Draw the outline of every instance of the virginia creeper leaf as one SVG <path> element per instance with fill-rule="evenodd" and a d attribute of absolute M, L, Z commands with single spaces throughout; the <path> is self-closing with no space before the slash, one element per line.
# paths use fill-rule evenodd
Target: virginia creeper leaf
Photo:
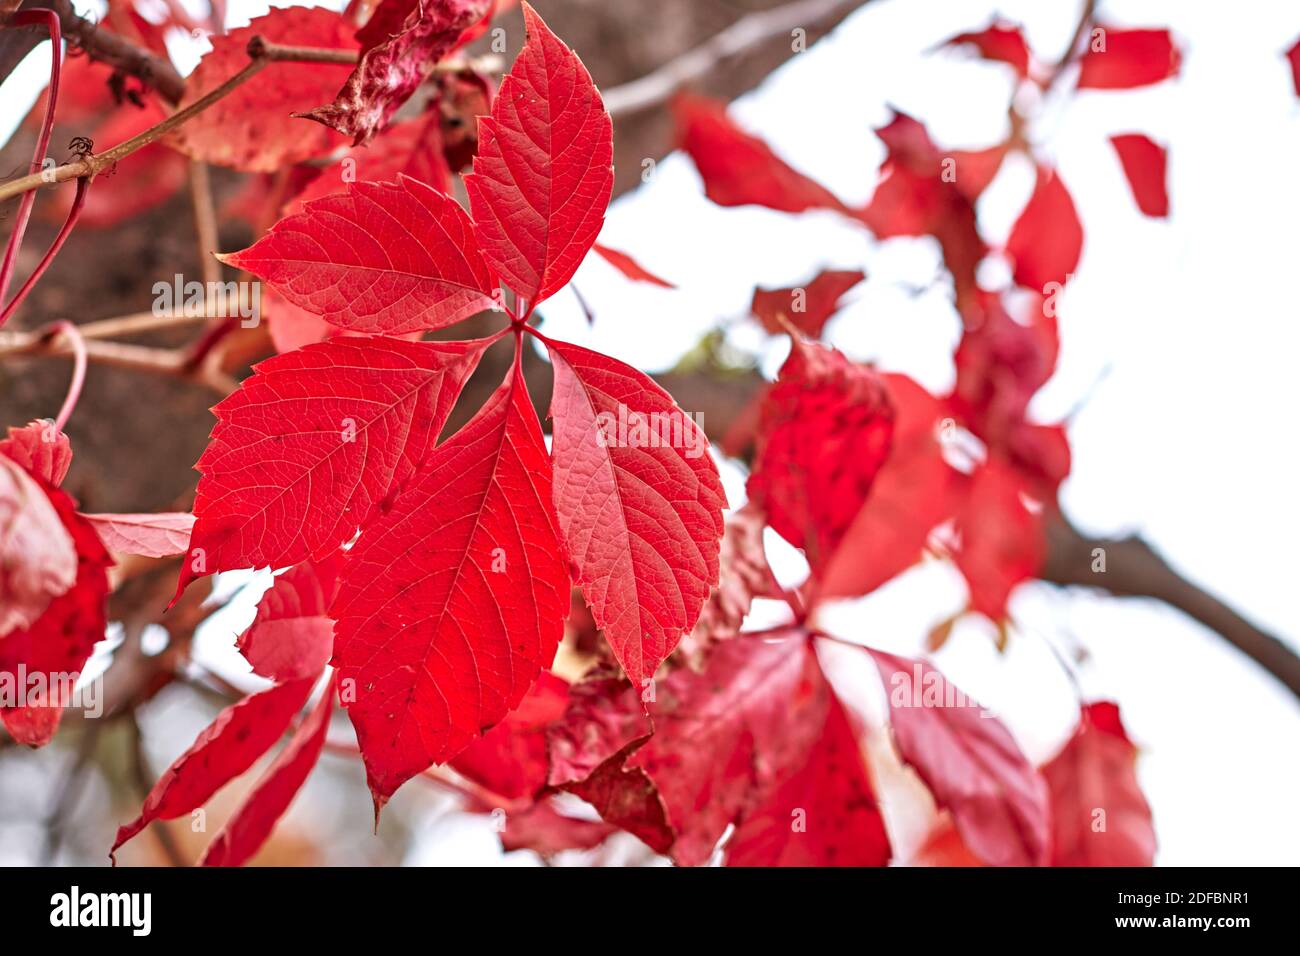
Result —
<path fill-rule="evenodd" d="M 592 247 L 599 255 L 630 279 L 660 286 L 666 288 L 676 288 L 673 284 L 648 271 L 638 263 L 628 254 L 595 242 Z"/>
<path fill-rule="evenodd" d="M 24 427 L 10 427 L 6 438 L 0 440 L 0 454 L 16 462 L 33 475 L 56 487 L 62 484 L 72 461 L 72 450 L 66 434 L 56 428 L 53 420 L 35 420 Z"/>
<path fill-rule="evenodd" d="M 78 562 L 76 547 L 57 510 L 56 500 L 19 464 L 5 455 L 0 455 L 0 638 L 17 628 L 30 628 L 54 599 L 72 587 L 77 576 Z"/>
<path fill-rule="evenodd" d="M 155 820 L 173 819 L 199 808 L 224 785 L 244 772 L 276 743 L 307 699 L 315 681 L 308 679 L 275 685 L 225 708 L 196 739 L 193 745 L 164 772 L 146 797 L 140 815 L 133 821 L 120 827 L 110 853 L 114 861 L 117 850 Z"/>
<path fill-rule="evenodd" d="M 1126 89 L 1158 83 L 1179 73 L 1182 57 L 1169 31 L 1165 29 L 1142 29 L 1126 30 L 1100 26 L 1093 29 L 1089 48 L 1080 61 L 1079 88 L 1107 89 Z"/>
<path fill-rule="evenodd" d="M 465 382 L 485 349 L 485 341 L 441 343 L 406 342 L 384 337 L 342 337 L 272 358 L 258 365 L 253 376 L 213 409 L 218 418 L 209 445 L 195 467 L 201 472 L 194 508 L 196 520 L 177 593 L 195 577 L 221 570 L 289 566 L 310 557 L 323 558 L 348 542 L 375 508 L 401 487 L 430 452 Z"/>
<path fill-rule="evenodd" d="M 854 728 L 841 702 L 830 692 L 823 729 L 808 753 L 806 763 L 781 784 L 764 804 L 748 814 L 726 845 L 727 866 L 886 866 L 891 856 L 891 847 Z"/>
<path fill-rule="evenodd" d="M 217 258 L 266 279 L 289 301 L 342 328 L 356 332 L 401 333 L 440 328 L 492 307 L 493 281 L 476 244 L 468 216 L 454 199 L 404 175 L 395 183 L 354 182 L 345 193 L 332 194 L 305 204 L 302 212 L 284 218 L 250 248 Z"/>
<path fill-rule="evenodd" d="M 552 403 L 555 506 L 566 550 L 595 619 L 629 678 L 637 685 L 650 676 L 696 622 L 719 572 L 718 560 L 725 495 L 703 431 L 649 376 L 617 360 L 569 343 L 547 342 L 554 369 Z"/>
<path fill-rule="evenodd" d="M 1036 184 L 1030 199 L 1014 225 L 1006 243 L 1005 250 L 1013 262 L 1015 283 L 1048 295 L 1052 282 L 1064 286 L 1078 265 L 1083 243 L 1083 231 L 1073 202 L 1058 173 L 1053 169 L 1040 165 L 1037 170 Z"/>
<path fill-rule="evenodd" d="M 210 844 L 199 862 L 200 866 L 239 866 L 255 854 L 299 791 L 318 760 L 326 738 L 335 695 L 334 682 L 331 678 L 312 712 L 298 727 L 290 740 Z"/>
<path fill-rule="evenodd" d="M 549 29 L 529 4 L 523 4 L 527 41 L 507 76 L 503 80 L 489 117 L 479 118 L 479 150 L 466 181 L 478 241 L 485 257 L 516 294 L 534 306 L 566 285 L 599 234 L 613 186 L 612 122 L 584 65 Z"/>
<path fill-rule="evenodd" d="M 679 145 L 693 160 L 704 183 L 706 197 L 721 206 L 759 205 L 783 212 L 798 213 L 813 209 L 847 212 L 846 207 L 824 187 L 793 169 L 776 155 L 764 141 L 741 130 L 727 116 L 725 104 L 692 95 L 679 95 L 673 103 Z"/>
<path fill-rule="evenodd" d="M 839 351 L 797 338 L 774 386 L 768 391 L 762 410 L 758 453 L 747 485 L 748 495 L 767 512 L 769 524 L 791 544 L 804 550 L 814 571 L 821 568 L 837 547 L 870 492 L 873 481 L 890 454 L 894 425 L 894 413 L 884 381 L 874 370 L 846 359 Z"/>
<path fill-rule="evenodd" d="M 334 663 L 342 681 L 355 681 L 356 700 L 345 704 L 357 734 L 377 812 L 403 782 L 434 764 L 447 761 L 507 716 L 553 659 L 568 608 L 569 577 L 558 542 L 545 444 L 519 365 L 468 424 L 433 450 L 409 485 L 382 517 L 368 525 L 347 556 L 340 592 L 331 613 L 337 622 Z"/>
<path fill-rule="evenodd" d="M 545 670 L 515 710 L 480 739 L 476 740 L 451 761 L 451 766 L 459 773 L 499 797 L 511 800 L 534 796 L 546 785 L 549 767 L 545 728 L 564 714 L 569 703 L 568 682 Z"/>
<path fill-rule="evenodd" d="M 1084 705 L 1077 728 L 1062 750 L 1041 769 L 1051 797 L 1053 829 L 1052 865 L 1057 866 L 1152 866 L 1156 843 L 1150 807 L 1141 791 L 1135 773 L 1137 751 L 1124 730 L 1117 705 L 1107 700 Z"/>
<path fill-rule="evenodd" d="M 945 46 L 969 45 L 974 47 L 983 59 L 1003 62 L 1012 66 L 1019 77 L 1024 78 L 1029 74 L 1030 53 L 1029 48 L 1019 28 L 1011 25 L 995 23 L 981 31 L 959 34 L 946 41 Z"/>
<path fill-rule="evenodd" d="M 204 161 L 250 172 L 267 172 L 326 153 L 345 142 L 337 132 L 293 118 L 294 111 L 307 110 L 331 98 L 352 71 L 347 64 L 295 63 L 271 65 L 181 126 L 172 135 L 171 142 L 185 154 Z M 247 43 L 256 35 L 280 44 L 356 51 L 351 26 L 341 14 L 324 8 L 289 7 L 274 10 L 242 27 L 212 38 L 213 49 L 204 56 L 185 84 L 185 95 L 177 106 L 185 107 L 205 96 L 248 65 Z"/>
<path fill-rule="evenodd" d="M 464 30 L 479 22 L 491 6 L 490 0 L 382 0 L 370 22 L 356 34 L 362 45 L 359 62 L 330 103 L 299 114 L 353 137 L 353 145 L 364 145 L 387 126 L 395 113 L 429 75 L 439 60 L 456 46 Z"/>
<path fill-rule="evenodd" d="M 820 273 L 810 281 L 800 286 L 772 290 L 756 289 L 751 302 L 751 310 L 768 332 L 776 334 L 785 330 L 780 320 L 788 321 L 806 336 L 818 339 L 827 321 L 838 311 L 842 297 L 865 278 L 865 274 L 857 270 L 828 270 Z"/>
<path fill-rule="evenodd" d="M 48 488 L 49 500 L 75 550 L 75 578 L 70 588 L 54 598 L 29 628 L 12 630 L 0 639 L 0 674 L 8 676 L 12 688 L 27 685 L 28 698 L 22 706 L 7 706 L 0 710 L 0 717 L 14 739 L 31 747 L 43 746 L 54 736 L 74 684 L 97 643 L 106 636 L 106 602 L 109 591 L 107 572 L 112 562 L 91 526 L 76 511 L 72 499 L 59 489 Z M 33 701 L 29 681 L 38 674 L 44 678 L 44 689 Z"/>
<path fill-rule="evenodd" d="M 327 614 L 337 593 L 343 557 L 341 552 L 335 552 L 318 561 L 304 561 L 276 577 L 272 586 L 263 596 L 258 605 L 254 622 L 237 640 L 238 648 L 257 674 L 278 682 L 319 676 L 332 654 L 334 621 Z"/>
<path fill-rule="evenodd" d="M 1145 215 L 1157 218 L 1167 218 L 1169 206 L 1166 184 L 1167 150 L 1142 134 L 1111 135 L 1110 140 L 1118 155 L 1138 206 Z"/>
<path fill-rule="evenodd" d="M 1036 770 L 1030 765 L 1003 724 L 954 687 L 930 664 L 866 648 L 876 663 L 889 696 L 891 725 L 901 758 L 914 769 L 930 789 L 940 807 L 950 809 L 963 840 L 976 855 L 991 865 L 1047 865 L 1050 852 L 1050 818 L 1046 785 Z"/>
<path fill-rule="evenodd" d="M 82 515 L 95 530 L 106 547 L 111 551 L 153 558 L 159 558 L 184 553 L 187 549 L 195 519 L 191 513 L 176 513 L 110 514 L 88 514 Z"/>

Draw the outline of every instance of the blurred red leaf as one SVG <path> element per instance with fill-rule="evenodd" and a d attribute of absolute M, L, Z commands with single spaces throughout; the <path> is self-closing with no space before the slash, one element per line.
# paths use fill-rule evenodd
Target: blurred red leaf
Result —
<path fill-rule="evenodd" d="M 215 164 L 253 172 L 272 172 L 283 166 L 326 153 L 345 142 L 338 133 L 293 117 L 294 112 L 309 109 L 331 98 L 351 72 L 348 65 L 320 63 L 273 64 L 179 128 L 172 135 L 172 142 L 185 154 Z M 248 65 L 247 43 L 256 35 L 280 44 L 347 50 L 357 49 L 350 24 L 338 13 L 324 8 L 286 7 L 252 20 L 249 25 L 212 38 L 213 49 L 204 56 L 185 84 L 185 94 L 178 106 L 183 108 L 200 99 Z"/>
<path fill-rule="evenodd" d="M 1003 724 L 948 682 L 935 668 L 924 662 L 865 648 L 875 661 L 889 697 L 891 726 L 901 758 L 914 769 L 932 792 L 938 805 L 951 811 L 964 843 L 983 861 L 992 865 L 1048 865 L 1050 852 L 1050 818 L 1047 789 L 1039 774 L 1024 756 Z"/>
<path fill-rule="evenodd" d="M 0 454 L 16 462 L 31 474 L 56 487 L 62 484 L 72 461 L 72 450 L 66 434 L 59 430 L 51 419 L 34 420 L 24 427 L 10 426 L 6 438 L 0 440 Z"/>
<path fill-rule="evenodd" d="M 1048 786 L 1052 804 L 1053 836 L 1052 864 L 1058 866 L 1152 866 L 1156 843 L 1150 808 L 1141 791 L 1135 773 L 1137 751 L 1124 732 L 1117 705 L 1106 700 L 1084 705 L 1078 726 L 1062 750 L 1041 769 Z"/>
<path fill-rule="evenodd" d="M 1078 265 L 1083 243 L 1083 230 L 1072 199 L 1058 173 L 1052 168 L 1040 165 L 1037 170 L 1036 182 L 1033 194 L 1011 230 L 1005 249 L 1013 264 L 1015 282 L 1021 286 L 1048 295 L 1052 290 L 1048 287 L 1054 282 L 1063 287 Z"/>
<path fill-rule="evenodd" d="M 775 334 L 785 331 L 780 319 L 788 321 L 804 334 L 812 338 L 819 338 L 827 321 L 837 312 L 842 297 L 865 278 L 865 273 L 855 270 L 829 270 L 821 272 L 810 281 L 800 286 L 772 290 L 756 289 L 751 302 L 751 310 L 768 332 Z"/>
<path fill-rule="evenodd" d="M 32 627 L 55 599 L 73 587 L 78 575 L 78 552 L 70 532 L 60 514 L 60 502 L 67 497 L 49 486 L 47 490 L 19 464 L 6 456 L 0 454 L 0 640 L 16 629 Z"/>
<path fill-rule="evenodd" d="M 1181 55 L 1168 29 L 1138 29 L 1128 30 L 1099 26 L 1092 29 L 1088 48 L 1080 60 L 1079 88 L 1106 89 L 1128 89 L 1157 83 L 1179 74 Z"/>
<path fill-rule="evenodd" d="M 796 213 L 818 208 L 848 213 L 841 202 L 825 188 L 792 168 L 777 156 L 764 141 L 743 131 L 728 118 L 725 104 L 692 95 L 679 95 L 673 103 L 678 143 L 692 158 L 704 183 L 706 197 L 721 206 L 760 205 L 780 211 Z"/>
<path fill-rule="evenodd" d="M 959 34 L 945 42 L 945 46 L 969 45 L 975 47 L 981 57 L 987 60 L 1004 62 L 1012 66 L 1021 78 L 1027 77 L 1029 72 L 1030 50 L 1018 26 L 995 23 L 981 31 Z"/>
<path fill-rule="evenodd" d="M 1142 134 L 1111 135 L 1110 141 L 1118 154 L 1138 207 L 1145 215 L 1158 218 L 1167 218 L 1169 206 L 1166 184 L 1167 150 Z"/>

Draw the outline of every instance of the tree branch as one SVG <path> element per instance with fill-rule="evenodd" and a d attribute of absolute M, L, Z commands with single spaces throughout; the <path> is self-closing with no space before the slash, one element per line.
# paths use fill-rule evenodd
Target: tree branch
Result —
<path fill-rule="evenodd" d="M 119 34 L 98 30 L 98 25 L 77 15 L 71 0 L 25 0 L 19 10 L 50 9 L 58 16 L 64 36 L 71 46 L 82 49 L 93 61 L 102 62 L 125 74 L 135 77 L 156 90 L 171 103 L 179 101 L 184 89 L 184 80 L 170 63 L 154 54 L 137 46 Z M 8 70 L 0 70 L 0 80 L 7 76 Z"/>
<path fill-rule="evenodd" d="M 871 0 L 799 0 L 793 3 L 745 16 L 704 43 L 675 58 L 644 77 L 604 91 L 602 97 L 607 110 L 614 117 L 640 112 L 662 103 L 684 86 L 706 75 L 721 63 L 733 58 L 762 43 L 801 27 L 807 28 L 845 13 Z"/>
<path fill-rule="evenodd" d="M 1264 632 L 1218 599 L 1174 571 L 1157 551 L 1141 538 L 1107 539 L 1090 538 L 1080 533 L 1062 516 L 1058 515 L 1047 523 L 1048 556 L 1040 576 L 1043 581 L 1065 586 L 1075 585 L 1099 588 L 1117 596 L 1154 598 L 1178 609 L 1215 632 L 1259 664 L 1300 698 L 1300 655 L 1276 637 Z M 1099 564 L 1099 555 L 1104 555 L 1104 572 L 1092 569 Z"/>

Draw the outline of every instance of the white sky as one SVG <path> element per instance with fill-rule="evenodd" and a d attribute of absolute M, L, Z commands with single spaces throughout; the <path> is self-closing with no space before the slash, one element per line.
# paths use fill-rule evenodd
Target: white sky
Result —
<path fill-rule="evenodd" d="M 1109 0 L 1101 8 L 1110 24 L 1172 27 L 1185 51 L 1181 78 L 1136 92 L 1090 92 L 1053 108 L 1035 135 L 1059 166 L 1085 223 L 1085 256 L 1061 303 L 1062 357 L 1059 371 L 1034 406 L 1045 421 L 1062 416 L 1088 395 L 1070 431 L 1076 464 L 1062 494 L 1068 516 L 1089 532 L 1144 534 L 1181 572 L 1207 585 L 1260 625 L 1296 642 L 1300 629 L 1294 598 L 1300 519 L 1293 497 L 1297 474 L 1293 365 L 1300 346 L 1295 299 L 1282 288 L 1294 276 L 1300 247 L 1293 221 L 1300 208 L 1300 108 L 1282 52 L 1300 35 L 1300 7 L 1254 0 L 1232 7 L 1143 0 Z M 1079 677 L 1087 694 L 1119 700 L 1130 734 L 1141 747 L 1140 777 L 1154 809 L 1163 865 L 1297 864 L 1300 844 L 1294 797 L 1300 787 L 1300 708 L 1288 693 L 1220 639 L 1166 607 L 1030 586 L 1019 590 L 1012 610 L 1022 629 L 1001 657 L 979 624 L 960 627 L 937 661 L 950 678 L 1004 717 L 1032 758 L 1050 757 L 1074 721 L 1071 691 L 1043 640 L 1092 652 Z M 755 208 L 721 209 L 706 201 L 691 163 L 675 155 L 659 163 L 654 181 L 614 203 L 602 238 L 681 287 L 673 292 L 627 282 L 593 256 L 574 279 L 597 316 L 591 329 L 569 292 L 544 307 L 549 333 L 598 348 L 652 371 L 669 367 L 716 321 L 743 317 L 754 286 L 793 286 L 823 266 L 864 267 L 871 277 L 829 329 L 831 341 L 852 356 L 910 373 L 935 390 L 950 385 L 958 322 L 942 289 L 913 298 L 903 286 L 927 284 L 939 261 L 931 240 L 876 242 L 826 213 L 791 216 Z M 853 203 L 868 199 L 883 151 L 872 133 L 893 104 L 923 120 L 943 148 L 979 148 L 1002 137 L 1008 72 L 959 55 L 926 53 L 951 34 L 984 27 L 994 12 L 1024 23 L 1031 46 L 1055 60 L 1073 29 L 1075 3 L 877 0 L 734 106 L 734 115 L 794 165 Z M 913 571 L 868 599 L 831 609 L 824 623 L 837 634 L 914 654 L 931 626 L 963 605 L 961 581 L 941 564 Z M 1153 222 L 1138 214 L 1107 135 L 1143 131 L 1170 148 L 1171 219 Z M 483 824 L 458 817 L 456 825 L 430 824 L 410 862 L 488 862 L 500 855 Z M 1027 163 L 1010 163 L 980 203 L 981 223 L 993 244 L 1002 239 L 1033 184 Z M 40 49 L 23 64 L 0 104 L 0 136 L 24 115 L 48 71 L 48 54 Z M 835 671 L 849 698 L 869 713 L 879 713 L 869 672 Z M 208 647 L 226 649 L 239 610 L 206 629 Z M 736 344 L 763 348 L 765 338 L 743 319 L 732 331 Z M 235 1 L 231 26 L 265 11 L 265 5 Z M 737 505 L 744 479 L 732 473 L 728 490 Z M 779 345 L 762 362 L 771 373 L 783 358 Z M 189 44 L 184 68 L 204 45 Z M 800 562 L 782 551 L 782 570 Z"/>

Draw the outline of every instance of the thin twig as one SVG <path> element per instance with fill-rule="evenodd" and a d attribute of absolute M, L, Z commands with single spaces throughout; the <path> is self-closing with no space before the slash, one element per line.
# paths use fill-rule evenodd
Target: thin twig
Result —
<path fill-rule="evenodd" d="M 0 312 L 0 329 L 9 320 L 45 272 L 66 241 L 81 214 L 90 180 L 83 178 L 78 181 L 73 203 L 63 225 L 43 257 L 11 301 Z"/>
<path fill-rule="evenodd" d="M 45 112 L 28 173 L 39 174 L 43 166 L 52 130 L 57 103 L 62 63 L 62 40 L 60 22 L 56 14 L 49 9 L 21 10 L 13 16 L 11 23 L 15 26 L 32 25 L 44 25 L 48 31 L 51 45 L 51 74 L 45 102 Z M 23 195 L 0 267 L 0 306 L 5 301 L 35 199 L 35 192 Z"/>
<path fill-rule="evenodd" d="M 180 100 L 184 87 L 184 80 L 168 60 L 136 45 L 119 33 L 100 29 L 97 24 L 78 15 L 71 0 L 25 0 L 21 10 L 48 8 L 58 16 L 63 34 L 70 46 L 81 50 L 93 61 L 101 62 L 126 75 L 133 76 L 152 87 L 167 100 L 174 103 Z"/>
<path fill-rule="evenodd" d="M 762 43 L 801 27 L 806 28 L 844 13 L 871 0 L 800 0 L 783 6 L 745 16 L 704 43 L 675 58 L 646 76 L 605 91 L 602 97 L 607 110 L 614 117 L 640 112 L 663 103 L 684 86 L 701 78 L 725 61 L 735 57 Z"/>
<path fill-rule="evenodd" d="M 213 255 L 218 251 L 219 241 L 209 168 L 203 160 L 191 159 L 190 164 L 190 193 L 201 270 L 206 289 L 221 280 L 220 264 Z"/>
<path fill-rule="evenodd" d="M 37 175 L 30 175 L 0 185 L 0 202 L 22 193 L 76 178 L 90 178 L 140 149 L 156 141 L 177 127 L 231 93 L 262 70 L 272 61 L 266 58 L 259 57 L 253 59 L 238 73 L 200 99 L 173 114 L 154 126 L 106 151 Z"/>
<path fill-rule="evenodd" d="M 127 713 L 127 721 L 133 736 L 132 745 L 133 750 L 132 771 L 142 799 L 146 800 L 153 787 L 154 775 L 149 767 L 144 748 L 143 734 L 135 714 L 133 711 Z M 186 863 L 169 827 L 168 820 L 155 820 L 152 829 L 172 867 L 185 867 Z"/>
<path fill-rule="evenodd" d="M 60 320 L 50 327 L 50 338 L 55 339 L 61 336 L 67 339 L 71 346 L 74 357 L 74 371 L 65 400 L 58 414 L 55 424 L 55 432 L 63 431 L 68 420 L 79 399 L 84 382 L 87 365 L 87 357 L 86 344 L 75 325 L 67 320 Z"/>

